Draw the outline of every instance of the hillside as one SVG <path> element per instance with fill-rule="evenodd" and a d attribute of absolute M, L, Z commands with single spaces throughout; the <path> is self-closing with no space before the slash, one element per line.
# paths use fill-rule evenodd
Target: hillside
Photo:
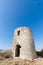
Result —
<path fill-rule="evenodd" d="M 38 51 L 36 52 L 38 56 L 38 58 L 37 58 L 32 61 L 24 60 L 19 58 L 15 59 L 12 57 L 12 51 L 10 50 L 6 50 L 8 51 L 0 52 L 0 65 L 43 65 L 43 51 L 42 49 L 39 53 Z"/>

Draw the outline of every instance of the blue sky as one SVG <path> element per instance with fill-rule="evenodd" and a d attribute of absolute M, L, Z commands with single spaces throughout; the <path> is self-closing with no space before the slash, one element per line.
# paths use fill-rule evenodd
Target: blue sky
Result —
<path fill-rule="evenodd" d="M 43 0 L 0 0 L 0 49 L 11 49 L 12 47 L 13 37 L 15 28 L 22 26 L 26 26 L 32 29 L 33 33 L 34 39 L 36 50 L 40 50 L 43 49 Z"/>

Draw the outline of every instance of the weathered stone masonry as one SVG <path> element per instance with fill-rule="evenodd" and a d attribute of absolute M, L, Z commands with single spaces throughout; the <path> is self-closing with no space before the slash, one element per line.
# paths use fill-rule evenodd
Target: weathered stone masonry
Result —
<path fill-rule="evenodd" d="M 26 27 L 20 27 L 16 29 L 14 33 L 13 44 L 12 48 L 13 54 L 14 59 L 15 58 L 19 57 L 19 58 L 23 59 L 34 60 L 32 59 L 36 58 L 36 54 L 35 49 L 34 41 L 32 33 L 32 30 Z"/>

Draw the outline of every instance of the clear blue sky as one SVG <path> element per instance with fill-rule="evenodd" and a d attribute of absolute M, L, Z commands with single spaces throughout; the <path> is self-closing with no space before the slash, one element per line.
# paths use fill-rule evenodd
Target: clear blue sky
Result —
<path fill-rule="evenodd" d="M 32 29 L 33 33 L 34 39 L 36 50 L 41 50 L 43 47 L 43 0 L 0 0 L 0 49 L 11 49 L 13 40 L 13 36 L 15 28 L 22 26 L 26 26 Z"/>

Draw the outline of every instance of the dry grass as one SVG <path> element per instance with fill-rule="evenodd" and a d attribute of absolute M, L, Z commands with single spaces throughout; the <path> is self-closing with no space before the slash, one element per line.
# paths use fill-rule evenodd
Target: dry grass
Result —
<path fill-rule="evenodd" d="M 43 59 L 41 58 L 39 58 L 33 61 L 31 61 L 20 59 L 16 59 L 10 58 L 8 59 L 0 60 L 0 65 L 43 65 Z"/>
<path fill-rule="evenodd" d="M 24 60 L 19 58 L 15 59 L 14 60 L 12 56 L 12 52 L 13 51 L 10 50 L 6 51 L 2 53 L 0 53 L 0 65 L 43 65 L 43 58 L 38 58 L 32 61 Z M 39 53 L 39 52 L 38 51 L 38 53 Z"/>
<path fill-rule="evenodd" d="M 10 50 L 8 50 L 4 52 L 0 52 L 0 60 L 7 59 L 8 58 L 12 58 L 12 51 Z"/>
<path fill-rule="evenodd" d="M 37 51 L 36 53 L 39 57 L 43 57 L 43 48 L 41 51 Z"/>

